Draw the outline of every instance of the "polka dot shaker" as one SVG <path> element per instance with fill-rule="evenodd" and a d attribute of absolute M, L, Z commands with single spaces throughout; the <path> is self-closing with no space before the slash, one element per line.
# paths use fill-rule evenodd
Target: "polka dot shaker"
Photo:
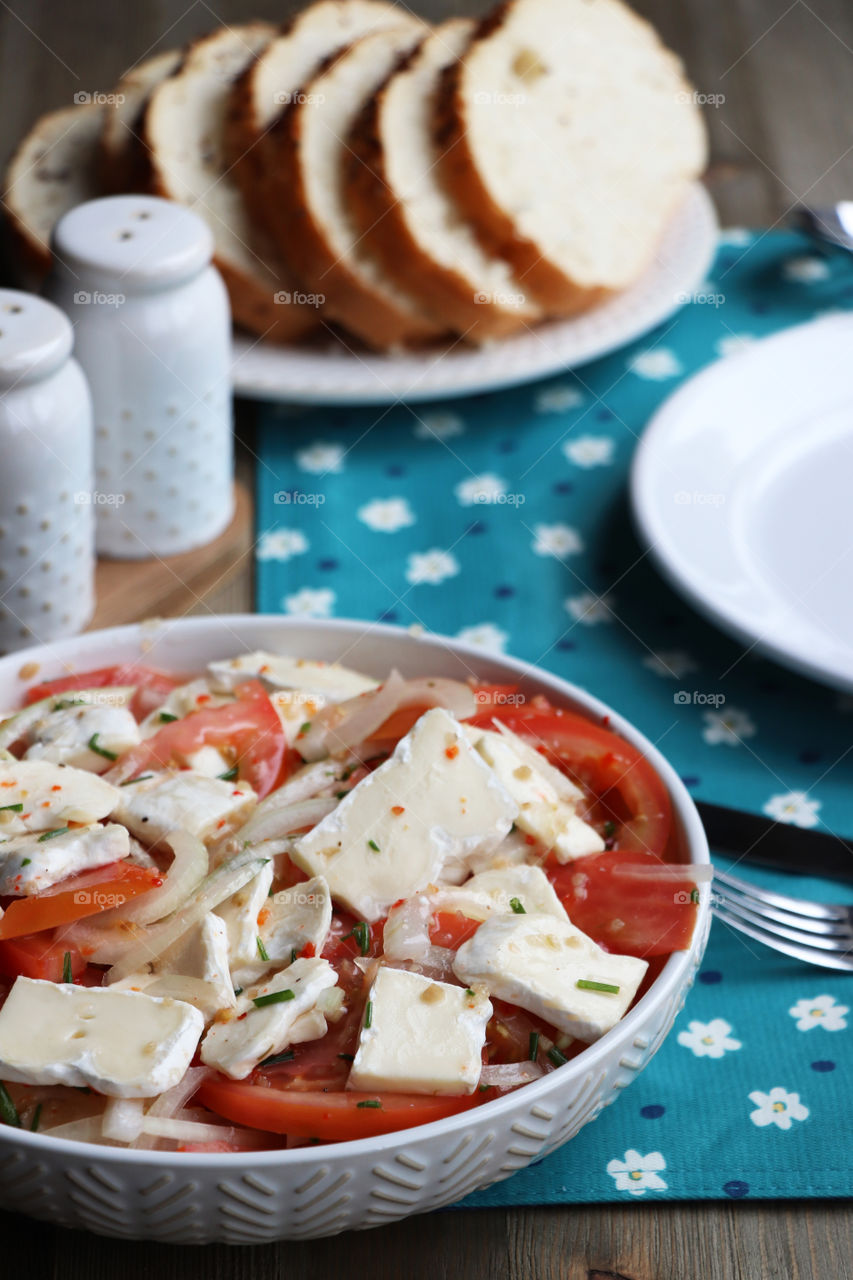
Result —
<path fill-rule="evenodd" d="M 224 285 L 211 263 L 213 239 L 205 222 L 187 208 L 153 196 L 116 196 L 83 203 L 62 217 L 53 234 L 54 269 L 46 290 L 70 317 L 75 327 L 75 353 L 90 383 L 94 410 L 97 550 L 116 559 L 174 555 L 209 542 L 226 528 L 233 513 L 233 455 L 230 379 L 230 318 Z"/>
<path fill-rule="evenodd" d="M 92 417 L 89 391 L 81 368 L 71 356 L 74 332 L 66 316 L 52 304 L 24 292 L 0 289 L 0 633 L 0 653 L 71 635 L 83 629 L 92 615 L 94 600 L 94 523 L 92 502 Z"/>

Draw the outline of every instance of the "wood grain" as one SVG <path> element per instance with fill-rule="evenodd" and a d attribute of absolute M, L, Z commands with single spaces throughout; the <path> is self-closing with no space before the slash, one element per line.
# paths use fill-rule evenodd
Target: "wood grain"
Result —
<path fill-rule="evenodd" d="M 239 1249 L 212 1246 L 194 1250 L 106 1240 L 0 1216 L 4 1237 L 2 1274 L 69 1280 L 151 1280 L 298 1280 L 350 1275 L 436 1280 L 792 1280 L 853 1280 L 853 1230 L 848 1206 L 837 1202 L 716 1202 L 444 1212 L 374 1231 L 305 1244 Z M 853 195 L 853 9 L 848 0 L 636 0 L 635 7 L 657 25 L 663 36 L 684 58 L 698 92 L 725 96 L 706 113 L 712 143 L 710 185 L 725 223 L 772 225 L 800 200 L 828 201 Z M 220 0 L 216 3 L 152 0 L 135 4 L 96 0 L 0 0 L 0 162 L 4 162 L 24 128 L 44 110 L 71 103 L 76 92 L 108 92 L 118 73 L 151 52 L 180 44 L 216 24 L 263 17 L 279 21 L 296 6 L 293 0 Z M 178 611 L 233 611 L 251 608 L 251 561 L 240 542 L 217 585 L 207 581 Z M 491 0 L 423 0 L 414 7 L 432 19 L 486 10 Z M 252 413 L 242 406 L 239 475 L 251 478 Z M 112 618 L 137 605 L 119 582 L 113 602 L 101 602 Z M 160 604 L 169 603 L 171 586 L 166 584 Z"/>

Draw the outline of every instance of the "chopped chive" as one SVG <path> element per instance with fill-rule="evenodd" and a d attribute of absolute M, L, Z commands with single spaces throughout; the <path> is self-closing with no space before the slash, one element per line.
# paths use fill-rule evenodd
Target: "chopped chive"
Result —
<path fill-rule="evenodd" d="M 510 906 L 513 913 L 518 914 L 526 914 L 526 910 L 518 897 L 514 897 L 510 899 Z"/>
<path fill-rule="evenodd" d="M 579 979 L 575 984 L 578 989 L 589 990 L 606 993 L 617 994 L 620 990 L 619 985 L 604 983 L 591 980 Z"/>
<path fill-rule="evenodd" d="M 269 962 L 270 958 L 267 952 L 262 939 L 259 935 L 257 938 L 257 949 L 260 959 L 265 962 Z"/>
<path fill-rule="evenodd" d="M 169 723 L 177 720 L 178 716 L 164 711 L 160 711 L 158 718 L 161 723 Z"/>
<path fill-rule="evenodd" d="M 5 1124 L 15 1127 L 20 1127 L 20 1119 L 16 1108 L 4 1084 L 0 1081 L 0 1121 Z"/>
<path fill-rule="evenodd" d="M 262 1067 L 267 1067 L 293 1060 L 295 1055 L 292 1049 L 281 1053 L 272 1055 L 261 1061 L 259 1065 Z"/>
<path fill-rule="evenodd" d="M 364 956 L 368 954 L 370 943 L 370 936 L 369 927 L 366 922 L 362 921 L 356 924 L 350 932 L 342 937 L 342 941 L 354 937 L 359 947 L 361 955 Z"/>
<path fill-rule="evenodd" d="M 253 1004 L 257 1007 L 263 1007 L 271 1004 L 290 1001 L 295 998 L 295 993 L 289 989 L 284 989 L 253 998 Z"/>
<path fill-rule="evenodd" d="M 490 1086 L 485 1084 L 480 1084 L 479 1087 L 479 1091 L 484 1092 L 488 1090 Z"/>
<path fill-rule="evenodd" d="M 24 858 L 21 863 L 21 866 L 24 867 L 30 864 L 32 859 L 28 858 Z"/>
<path fill-rule="evenodd" d="M 343 799 L 348 793 L 347 791 L 340 791 L 336 793 L 336 798 L 339 800 Z"/>
<path fill-rule="evenodd" d="M 354 1055 L 347 1053 L 340 1053 L 336 1056 L 340 1059 L 350 1062 L 354 1062 Z"/>
<path fill-rule="evenodd" d="M 700 897 L 698 887 L 694 887 L 690 893 L 690 899 L 692 903 L 697 904 L 699 903 Z"/>
<path fill-rule="evenodd" d="M 556 1046 L 552 1046 L 547 1052 L 547 1056 L 550 1062 L 556 1067 L 564 1065 L 568 1060 Z"/>
<path fill-rule="evenodd" d="M 297 958 L 297 952 L 295 948 L 291 948 L 291 963 L 295 962 Z"/>
<path fill-rule="evenodd" d="M 307 733 L 310 728 L 311 722 L 307 721 L 302 724 L 299 730 L 299 735 L 303 735 Z"/>
<path fill-rule="evenodd" d="M 125 787 L 154 777 L 153 773 L 148 773 L 146 774 L 142 774 L 136 777 L 123 781 L 118 785 Z"/>
<path fill-rule="evenodd" d="M 69 831 L 69 826 L 49 830 L 40 835 L 37 842 L 43 842 L 65 833 Z"/>
<path fill-rule="evenodd" d="M 368 1100 L 363 1100 L 357 1103 L 357 1108 L 364 1108 L 381 1109 L 381 1100 L 377 1099 L 366 1099 Z"/>
<path fill-rule="evenodd" d="M 466 988 L 465 993 L 467 997 L 471 998 L 475 998 L 475 992 L 470 988 Z"/>
<path fill-rule="evenodd" d="M 372 1024 L 373 1004 L 371 1000 L 366 1002 L 364 1024 L 365 1029 L 369 1029 Z"/>
<path fill-rule="evenodd" d="M 66 709 L 76 706 L 85 705 L 85 700 L 81 699 L 65 699 L 55 702 L 51 709 L 54 711 Z"/>
<path fill-rule="evenodd" d="M 63 959 L 63 983 L 71 983 L 73 979 L 71 959 L 71 955 L 70 951 L 65 951 Z"/>
<path fill-rule="evenodd" d="M 38 1103 L 35 1109 L 30 1125 L 30 1131 L 34 1132 L 38 1131 L 42 1109 L 42 1103 Z"/>
<path fill-rule="evenodd" d="M 380 851 L 378 844 L 372 838 L 367 841 L 368 847 L 372 849 L 375 853 Z"/>
<path fill-rule="evenodd" d="M 528 1056 L 530 1061 L 536 1062 L 538 1055 L 540 1032 L 534 1031 L 529 1034 L 529 1045 Z"/>
<path fill-rule="evenodd" d="M 243 992 L 243 987 L 234 988 L 234 996 L 239 997 Z"/>
<path fill-rule="evenodd" d="M 238 767 L 236 764 L 231 768 L 218 776 L 221 780 L 230 781 L 236 780 L 238 776 Z"/>
<path fill-rule="evenodd" d="M 18 813 L 22 812 L 24 807 L 22 803 L 16 803 L 3 806 L 0 806 L 0 811 L 10 811 Z"/>
<path fill-rule="evenodd" d="M 93 733 L 89 740 L 87 745 L 90 750 L 108 760 L 115 761 L 118 757 L 118 753 L 110 751 L 98 745 L 99 733 Z"/>
<path fill-rule="evenodd" d="M 609 840 L 611 837 L 616 835 L 616 823 L 612 821 L 609 817 L 604 825 L 603 830 L 605 840 Z"/>

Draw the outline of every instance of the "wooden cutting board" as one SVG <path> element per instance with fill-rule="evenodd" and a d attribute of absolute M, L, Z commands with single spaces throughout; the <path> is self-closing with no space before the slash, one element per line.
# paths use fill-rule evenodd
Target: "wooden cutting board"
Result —
<path fill-rule="evenodd" d="M 251 576 L 253 537 L 252 501 L 247 487 L 238 482 L 235 486 L 235 514 L 228 528 L 213 542 L 203 547 L 171 557 L 150 559 L 142 561 L 100 559 L 96 571 L 96 610 L 89 629 L 97 629 L 157 617 L 176 617 L 195 611 L 237 575 Z"/>

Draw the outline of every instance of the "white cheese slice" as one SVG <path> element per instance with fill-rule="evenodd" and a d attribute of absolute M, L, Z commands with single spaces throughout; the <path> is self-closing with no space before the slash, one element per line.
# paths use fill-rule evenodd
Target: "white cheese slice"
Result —
<path fill-rule="evenodd" d="M 172 974 L 197 979 L 207 984 L 211 995 L 199 1001 L 191 1000 L 208 1017 L 222 1009 L 234 1008 L 236 1001 L 230 972 L 228 931 L 226 922 L 214 912 L 208 912 L 199 923 L 186 933 L 161 956 L 154 966 L 156 975 Z"/>
<path fill-rule="evenodd" d="M 492 1005 L 484 995 L 403 970 L 381 967 L 370 990 L 368 1010 L 360 1032 L 359 1042 L 347 1085 L 349 1089 L 370 1092 L 376 1090 L 437 1095 L 471 1094 L 478 1085 L 487 1024 L 492 1014 Z"/>
<path fill-rule="evenodd" d="M 213 745 L 203 745 L 197 751 L 187 754 L 184 759 L 186 766 L 193 772 L 208 777 L 219 778 L 233 768 L 233 762 L 221 751 Z"/>
<path fill-rule="evenodd" d="M 214 1022 L 202 1042 L 201 1057 L 205 1064 L 216 1068 L 234 1079 L 243 1079 L 265 1058 L 307 1038 L 315 1039 L 326 1032 L 326 1021 L 316 1009 L 317 1000 L 324 991 L 336 985 L 338 976 L 328 961 L 318 958 L 308 958 L 297 961 L 238 1001 L 237 1014 Z M 290 993 L 287 998 L 257 1005 L 255 1000 L 285 992 Z M 303 1022 L 305 1014 L 317 1014 Z"/>
<path fill-rule="evenodd" d="M 0 1078 L 30 1085 L 90 1086 L 100 1093 L 116 1097 L 153 1097 L 178 1084 L 189 1066 L 205 1024 L 200 1012 L 185 1002 L 148 996 L 144 993 L 61 984 L 18 977 L 0 1012 Z"/>
<path fill-rule="evenodd" d="M 490 994 L 534 1013 L 556 1028 L 588 1043 L 600 1038 L 618 1022 L 630 1006 L 648 966 L 645 960 L 607 953 L 569 921 L 560 921 L 550 914 L 493 915 L 483 923 L 471 939 L 459 948 L 453 966 L 457 978 L 469 984 L 484 983 Z M 577 981 L 602 983 L 618 987 L 617 992 L 603 992 L 577 987 Z"/>
<path fill-rule="evenodd" d="M 70 821 L 88 823 L 101 820 L 111 813 L 121 794 L 117 787 L 88 771 L 61 764 L 28 761 L 0 761 L 0 836 L 53 829 Z"/>
<path fill-rule="evenodd" d="M 500 869 L 487 870 L 476 875 L 459 887 L 442 889 L 430 895 L 436 909 L 447 911 L 458 911 L 472 919 L 486 920 L 492 914 L 546 913 L 567 922 L 568 916 L 552 885 L 540 867 L 532 865 L 516 865 Z"/>
<path fill-rule="evenodd" d="M 603 850 L 606 844 L 600 834 L 578 816 L 576 806 L 582 795 L 579 789 L 519 738 L 488 730 L 470 731 L 477 750 L 518 805 L 517 826 L 549 849 L 553 849 L 558 860 L 564 863 L 572 859 Z M 555 774 L 562 780 L 558 784 L 554 778 Z"/>
<path fill-rule="evenodd" d="M 101 774 L 111 767 L 113 759 L 140 742 L 139 728 L 133 715 L 126 707 L 103 705 L 81 705 L 48 711 L 31 726 L 24 758 L 28 760 L 42 760 L 67 764 Z M 93 749 L 92 742 L 101 750 Z"/>
<path fill-rule="evenodd" d="M 379 682 L 374 679 L 335 663 L 328 663 L 259 651 L 255 651 L 226 660 L 215 661 L 208 664 L 208 670 L 217 689 L 231 690 L 244 679 L 257 677 L 270 689 L 300 690 L 323 695 L 328 701 L 335 702 L 345 700 L 377 687 Z"/>
<path fill-rule="evenodd" d="M 129 834 L 120 824 L 93 825 L 72 828 L 55 835 L 28 833 L 0 841 L 0 895 L 25 896 L 35 895 L 72 875 L 122 860 L 129 853 Z"/>
<path fill-rule="evenodd" d="M 270 700 L 282 724 L 288 745 L 293 746 L 301 730 L 329 701 L 327 696 L 318 692 L 286 689 L 270 691 Z"/>
<path fill-rule="evenodd" d="M 227 834 L 228 830 L 244 823 L 256 802 L 255 793 L 248 784 L 206 777 L 187 770 L 176 772 L 161 772 L 122 787 L 118 791 L 119 799 L 113 813 L 115 819 L 127 826 L 131 833 L 150 847 L 158 845 L 172 831 L 182 828 L 204 841 Z"/>
<path fill-rule="evenodd" d="M 236 985 L 242 985 L 236 978 L 236 971 L 247 965 L 257 965 L 260 957 L 258 942 L 260 934 L 259 915 L 268 908 L 269 894 L 272 884 L 274 867 L 271 859 L 240 889 L 216 908 L 216 913 L 226 925 L 230 969 Z"/>
<path fill-rule="evenodd" d="M 232 968 L 232 975 L 235 985 L 246 987 L 257 981 L 271 966 L 279 968 L 290 963 L 309 944 L 313 947 L 315 955 L 320 955 L 330 930 L 332 917 L 332 901 L 328 883 L 319 876 L 274 893 L 260 908 L 256 932 L 268 960 L 259 959 L 261 949 L 257 946 L 252 958 L 254 963 L 244 968 Z"/>
<path fill-rule="evenodd" d="M 339 804 L 334 811 L 294 843 L 292 858 L 310 875 L 324 875 L 333 895 L 359 917 L 371 922 L 385 914 L 392 903 L 440 880 L 464 879 L 466 859 L 477 852 L 494 849 L 506 835 L 519 810 L 490 769 L 470 745 L 458 722 L 440 707 L 426 711 L 397 746 L 392 756 L 361 782 Z"/>

